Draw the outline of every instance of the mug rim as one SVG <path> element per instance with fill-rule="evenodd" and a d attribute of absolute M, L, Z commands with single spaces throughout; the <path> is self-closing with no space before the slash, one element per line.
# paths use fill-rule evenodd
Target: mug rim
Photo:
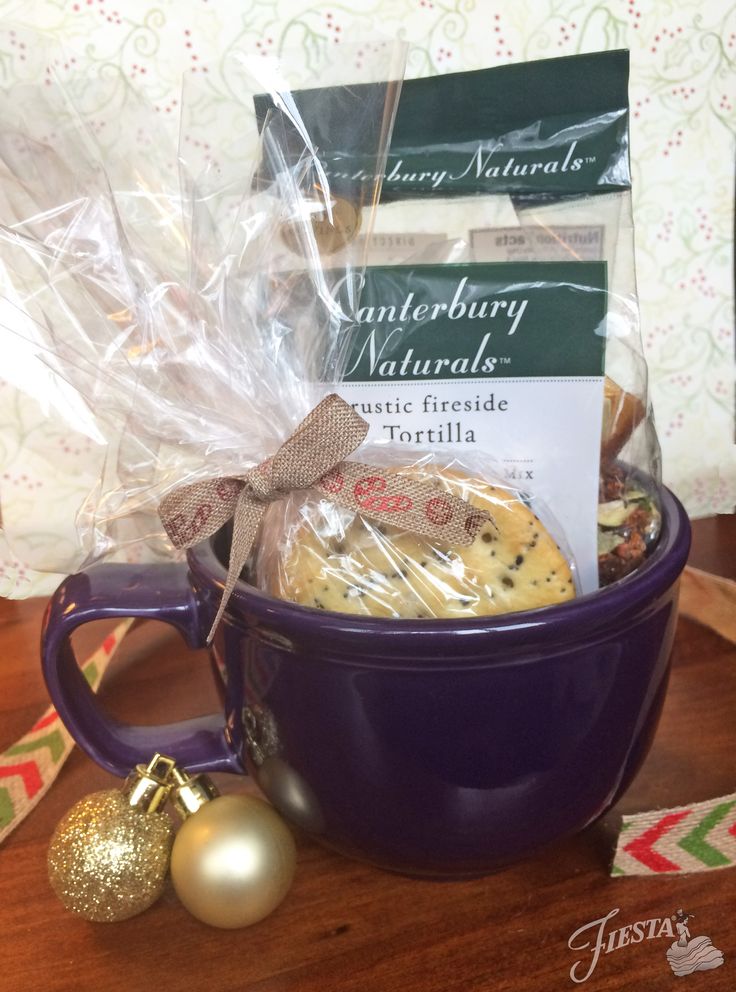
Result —
<path fill-rule="evenodd" d="M 354 647 L 359 634 L 381 643 L 381 650 L 391 654 L 404 654 L 409 637 L 415 649 L 422 641 L 422 651 L 446 653 L 448 637 L 464 655 L 466 646 L 476 653 L 479 637 L 487 641 L 489 632 L 509 646 L 516 641 L 554 638 L 556 647 L 579 639 L 598 627 L 606 627 L 644 609 L 675 582 L 685 564 L 690 544 L 690 524 L 683 506 L 669 489 L 659 487 L 662 530 L 657 547 L 639 570 L 608 586 L 567 602 L 513 613 L 462 619 L 403 619 L 370 617 L 316 609 L 276 598 L 239 579 L 232 594 L 223 623 L 246 628 L 255 624 L 271 626 L 283 635 L 323 641 L 328 631 L 332 642 L 350 640 Z M 204 589 L 215 588 L 221 594 L 227 572 L 214 550 L 216 535 L 188 551 L 189 570 Z"/>

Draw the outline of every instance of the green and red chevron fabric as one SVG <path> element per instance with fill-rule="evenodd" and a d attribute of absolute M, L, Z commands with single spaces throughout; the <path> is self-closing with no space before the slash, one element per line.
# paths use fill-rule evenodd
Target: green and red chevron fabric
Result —
<path fill-rule="evenodd" d="M 62 723 L 55 709 L 51 705 L 26 735 L 0 755 L 0 844 L 33 809 L 52 785 L 74 745 L 73 739 Z M 97 689 L 106 668 L 133 621 L 129 619 L 118 624 L 82 666 L 85 676 L 93 689 Z"/>
<path fill-rule="evenodd" d="M 736 865 L 736 793 L 688 806 L 648 812 L 624 817 L 611 874 L 615 876 L 626 875 L 648 875 L 699 872 L 729 867 Z"/>
<path fill-rule="evenodd" d="M 649 875 L 700 872 L 736 866 L 736 793 L 685 806 L 646 812 L 624 817 L 611 872 L 612 876 L 633 875 Z M 736 643 L 736 582 L 687 566 L 681 580 L 680 591 L 680 613 L 716 631 L 721 637 Z"/>

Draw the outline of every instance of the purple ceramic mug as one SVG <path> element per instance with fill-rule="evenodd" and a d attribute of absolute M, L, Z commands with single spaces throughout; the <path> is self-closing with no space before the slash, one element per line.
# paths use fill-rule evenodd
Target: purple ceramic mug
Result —
<path fill-rule="evenodd" d="M 563 605 L 478 620 L 385 620 L 322 612 L 273 599 L 240 581 L 211 649 L 225 714 L 159 727 L 122 726 L 103 713 L 78 668 L 68 641 L 73 629 L 90 620 L 118 616 L 149 617 L 177 627 L 191 647 L 203 645 L 226 578 L 217 538 L 190 551 L 187 565 L 98 565 L 65 580 L 47 607 L 42 643 L 44 672 L 53 702 L 78 743 L 97 762 L 120 776 L 158 749 L 193 770 L 248 771 L 285 817 L 336 849 L 386 868 L 417 875 L 456 877 L 482 874 L 519 859 L 544 844 L 583 829 L 613 805 L 634 776 L 650 745 L 664 698 L 676 618 L 677 582 L 689 552 L 690 526 L 681 504 L 666 490 L 662 492 L 663 532 L 657 549 L 637 573 L 601 591 Z"/>

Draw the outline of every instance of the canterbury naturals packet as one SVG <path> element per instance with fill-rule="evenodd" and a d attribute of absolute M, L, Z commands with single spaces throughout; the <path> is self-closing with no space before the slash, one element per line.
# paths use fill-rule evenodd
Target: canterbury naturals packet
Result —
<path fill-rule="evenodd" d="M 363 236 L 368 266 L 351 292 L 360 292 L 358 323 L 348 347 L 338 390 L 370 424 L 370 440 L 462 454 L 487 453 L 500 465 L 507 481 L 543 500 L 561 526 L 577 563 L 583 593 L 599 588 L 599 500 L 603 472 L 620 472 L 618 458 L 656 479 L 658 450 L 646 411 L 646 368 L 642 354 L 634 274 L 628 151 L 628 52 L 615 51 L 404 81 L 373 230 Z M 603 414 L 611 382 L 642 411 L 622 427 L 609 466 L 601 465 L 608 420 Z M 363 170 L 359 151 L 348 151 L 324 165 L 331 179 L 349 185 Z"/>

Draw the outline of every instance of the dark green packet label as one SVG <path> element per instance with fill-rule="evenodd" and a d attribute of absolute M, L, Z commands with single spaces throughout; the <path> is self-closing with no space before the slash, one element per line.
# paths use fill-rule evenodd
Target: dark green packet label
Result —
<path fill-rule="evenodd" d="M 402 87 L 382 188 L 382 202 L 413 197 L 489 194 L 528 195 L 574 195 L 630 189 L 629 148 L 628 51 L 618 50 L 509 65 L 405 81 Z M 369 121 L 357 128 L 355 116 L 362 92 L 365 106 L 375 105 L 376 95 L 368 86 L 299 90 L 292 95 L 311 138 L 321 153 L 322 162 L 335 194 L 355 197 L 361 185 L 372 181 L 377 136 Z M 270 96 L 255 97 L 256 114 L 261 123 L 273 105 Z"/>
<path fill-rule="evenodd" d="M 607 302 L 607 271 L 605 262 L 543 262 L 535 263 L 486 263 L 372 267 L 364 271 L 358 320 L 342 377 L 347 382 L 401 382 L 421 380 L 477 379 L 487 377 L 582 377 L 603 375 Z"/>

